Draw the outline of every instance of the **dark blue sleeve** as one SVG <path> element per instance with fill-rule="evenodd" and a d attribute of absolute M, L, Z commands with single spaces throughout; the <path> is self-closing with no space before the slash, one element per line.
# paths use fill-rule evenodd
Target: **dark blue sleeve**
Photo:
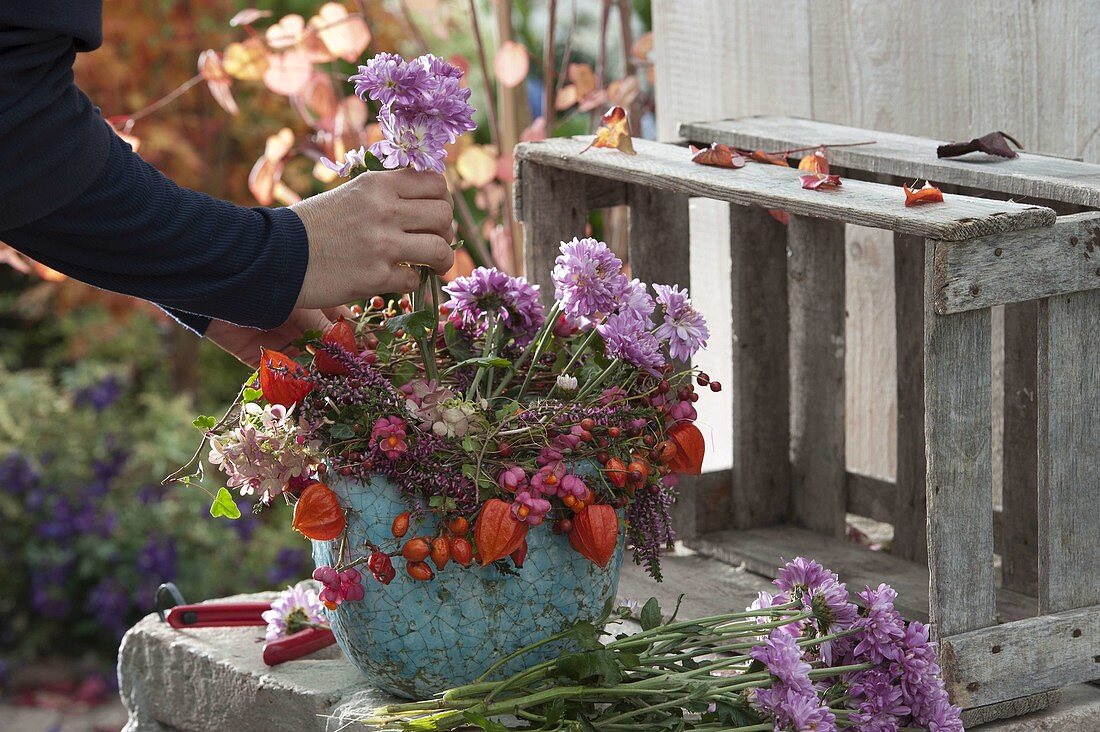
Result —
<path fill-rule="evenodd" d="M 149 300 L 164 307 L 186 325 L 201 332 L 211 317 L 266 330 L 282 324 L 294 307 L 308 262 L 308 240 L 302 221 L 289 209 L 243 208 L 176 185 L 134 153 L 111 130 L 72 81 L 73 38 L 58 44 L 47 34 L 0 25 L 0 177 L 0 239 L 47 266 L 95 286 Z"/>

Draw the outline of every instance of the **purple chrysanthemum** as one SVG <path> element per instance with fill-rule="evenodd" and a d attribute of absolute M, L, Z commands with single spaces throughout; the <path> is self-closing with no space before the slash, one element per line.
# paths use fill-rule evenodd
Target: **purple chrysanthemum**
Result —
<path fill-rule="evenodd" d="M 964 728 L 961 719 L 961 709 L 957 706 L 951 704 L 945 692 L 937 698 L 931 710 L 926 714 L 922 714 L 920 718 L 915 720 L 916 723 L 927 727 L 929 732 L 963 732 Z"/>
<path fill-rule="evenodd" d="M 316 592 L 312 589 L 301 586 L 293 586 L 282 592 L 272 603 L 270 609 L 262 613 L 262 619 L 267 622 L 266 641 L 273 641 L 309 627 L 313 624 L 321 624 L 325 622 L 321 614 L 321 603 Z"/>
<path fill-rule="evenodd" d="M 378 117 L 384 138 L 370 147 L 370 152 L 376 156 L 387 169 L 410 167 L 419 171 L 432 171 L 442 173 L 444 169 L 443 159 L 446 155 L 444 148 L 448 136 L 435 118 L 421 115 L 409 118 L 402 114 L 396 114 L 389 110 L 383 110 Z"/>
<path fill-rule="evenodd" d="M 814 695 L 814 687 L 809 677 L 810 665 L 803 659 L 802 652 L 793 637 L 785 632 L 776 633 L 772 632 L 764 641 L 762 646 L 754 646 L 749 653 L 752 658 L 766 665 L 770 674 L 775 677 L 782 686 L 804 694 Z"/>
<path fill-rule="evenodd" d="M 853 651 L 854 656 L 861 661 L 868 661 L 878 664 L 886 660 L 896 660 L 901 651 L 899 645 L 905 634 L 904 624 L 893 603 L 897 594 L 889 585 L 881 584 L 874 590 L 869 587 L 858 594 L 867 607 L 866 616 L 858 619 L 854 625 L 861 630 L 857 635 L 858 642 Z"/>
<path fill-rule="evenodd" d="M 756 599 L 745 609 L 749 611 L 769 608 L 790 603 L 789 597 L 781 593 L 774 595 L 766 591 L 760 591 Z M 797 620 L 773 629 L 772 633 L 785 633 L 797 638 L 801 636 L 804 620 Z M 778 619 L 775 615 L 760 615 L 755 619 L 758 624 L 770 623 Z"/>
<path fill-rule="evenodd" d="M 418 61 L 406 62 L 400 55 L 388 53 L 380 53 L 359 67 L 358 73 L 350 77 L 349 81 L 354 83 L 355 93 L 362 98 L 370 98 L 384 105 L 396 104 L 407 105 L 415 105 L 422 99 L 429 89 L 431 80 L 427 66 Z"/>
<path fill-rule="evenodd" d="M 646 285 L 637 278 L 628 283 L 622 296 L 622 301 L 619 307 L 620 313 L 634 316 L 640 320 L 648 322 L 655 308 L 655 302 L 646 289 Z"/>
<path fill-rule="evenodd" d="M 785 688 L 775 701 L 774 717 L 777 723 L 782 725 L 779 729 L 801 732 L 834 732 L 837 728 L 835 715 L 821 700 L 816 694 L 804 694 Z"/>
<path fill-rule="evenodd" d="M 627 278 L 622 272 L 622 261 L 603 243 L 592 238 L 574 239 L 569 242 L 562 242 L 552 275 L 556 297 L 560 300 L 564 312 L 571 318 L 587 318 L 616 311 L 628 286 Z"/>
<path fill-rule="evenodd" d="M 648 321 L 641 321 L 629 314 L 618 313 L 610 316 L 596 328 L 604 339 L 607 357 L 621 359 L 652 374 L 656 375 L 666 363 L 656 336 L 647 330 Z"/>
<path fill-rule="evenodd" d="M 491 314 L 501 320 L 519 348 L 527 345 L 544 322 L 543 308 L 539 300 L 538 286 L 530 284 L 523 277 L 512 277 L 494 268 L 479 267 L 468 276 L 457 278 L 442 289 L 452 297 L 445 305 L 455 326 L 474 336 L 484 335 Z"/>
<path fill-rule="evenodd" d="M 686 290 L 681 290 L 675 286 L 655 284 L 654 289 L 657 294 L 657 302 L 663 306 L 665 311 L 664 322 L 655 330 L 658 338 L 667 341 L 670 355 L 677 360 L 688 361 L 697 351 L 706 346 L 710 334 L 704 317 L 693 306 Z"/>
<path fill-rule="evenodd" d="M 347 177 L 356 166 L 366 166 L 365 162 L 366 148 L 360 145 L 359 149 L 347 151 L 343 163 L 337 163 L 324 156 L 320 157 L 320 162 L 329 169 L 335 172 L 341 177 Z"/>
<path fill-rule="evenodd" d="M 839 583 L 839 577 L 816 562 L 802 557 L 798 557 L 788 562 L 778 572 L 778 578 L 772 582 L 784 593 L 791 594 L 796 590 L 811 591 L 815 590 L 827 582 Z"/>
<path fill-rule="evenodd" d="M 432 89 L 417 104 L 409 106 L 406 111 L 434 119 L 447 135 L 449 142 L 454 142 L 459 136 L 474 129 L 473 115 L 474 109 L 469 103 L 472 90 L 461 86 L 459 79 L 451 77 L 437 78 L 433 80 Z"/>
<path fill-rule="evenodd" d="M 891 675 L 881 669 L 875 668 L 858 673 L 850 684 L 849 692 L 854 702 L 858 702 L 858 710 L 848 716 L 859 730 L 867 732 L 897 732 L 900 720 L 910 714 L 910 710 L 902 698 L 902 690 Z"/>

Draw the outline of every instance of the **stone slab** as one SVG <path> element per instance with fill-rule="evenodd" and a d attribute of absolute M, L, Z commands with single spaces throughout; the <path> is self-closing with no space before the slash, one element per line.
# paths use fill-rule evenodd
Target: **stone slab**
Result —
<path fill-rule="evenodd" d="M 346 661 L 336 647 L 269 669 L 261 659 L 262 628 L 204 628 L 175 631 L 151 614 L 128 631 L 119 653 L 120 694 L 130 716 L 124 732 L 329 732 L 349 726 L 337 716 L 347 710 L 361 710 L 393 701 L 388 696 L 371 688 L 369 681 Z M 762 577 L 724 563 L 685 551 L 665 558 L 666 582 L 656 585 L 641 569 L 628 563 L 623 569 L 619 598 L 642 601 L 656 595 L 668 613 L 681 593 L 686 594 L 679 615 L 685 618 L 744 608 L 769 582 Z M 982 725 L 983 732 L 1022 732 L 1036 730 L 1057 730 L 1061 732 L 1100 732 L 1100 689 L 1085 685 L 1064 690 L 1059 704 L 1024 717 Z M 225 597 L 225 601 L 271 600 L 274 593 Z"/>

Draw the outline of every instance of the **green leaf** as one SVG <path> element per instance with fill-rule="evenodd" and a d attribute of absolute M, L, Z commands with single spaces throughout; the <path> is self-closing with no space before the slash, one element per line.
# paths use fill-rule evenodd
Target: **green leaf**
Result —
<path fill-rule="evenodd" d="M 216 518 L 223 517 L 233 520 L 239 519 L 241 515 L 241 511 L 233 499 L 232 495 L 226 487 L 221 487 L 218 492 L 210 508 L 210 512 L 211 516 Z"/>
<path fill-rule="evenodd" d="M 454 498 L 444 496 L 432 496 L 429 500 L 429 506 L 433 508 L 440 508 L 448 511 L 456 509 L 457 504 Z"/>
<path fill-rule="evenodd" d="M 557 728 L 564 715 L 565 709 L 564 700 L 559 698 L 553 701 L 544 711 L 545 721 L 543 725 L 543 729 L 552 730 Z"/>
<path fill-rule="evenodd" d="M 463 367 L 472 366 L 508 369 L 512 368 L 512 361 L 506 358 L 500 357 L 472 357 L 459 362 L 447 369 L 445 373 L 449 374 Z"/>
<path fill-rule="evenodd" d="M 474 356 L 468 341 L 451 322 L 447 322 L 444 327 L 444 338 L 448 352 L 457 361 L 462 361 Z"/>
<path fill-rule="evenodd" d="M 406 334 L 415 339 L 426 336 L 437 322 L 436 317 L 429 310 L 418 310 L 413 312 L 388 318 L 385 323 L 387 328 L 392 334 L 400 330 L 404 330 Z"/>
<path fill-rule="evenodd" d="M 336 440 L 345 440 L 354 438 L 355 434 L 353 429 L 350 425 L 343 423 L 337 423 L 332 425 L 329 431 L 330 438 Z"/>
<path fill-rule="evenodd" d="M 193 420 L 194 427 L 199 430 L 205 432 L 214 428 L 217 424 L 217 420 L 214 416 L 202 415 Z"/>
<path fill-rule="evenodd" d="M 622 678 L 620 666 L 613 652 L 601 649 L 582 653 L 565 655 L 557 660 L 556 667 L 559 672 L 568 678 L 581 683 L 598 683 L 612 685 L 619 683 Z"/>
<path fill-rule="evenodd" d="M 244 403 L 254 402 L 260 399 L 263 395 L 262 390 L 249 387 L 245 387 L 242 392 L 242 399 Z"/>
<path fill-rule="evenodd" d="M 477 474 L 477 470 L 476 465 L 472 464 L 463 464 L 461 468 L 461 472 L 463 476 L 469 479 L 473 480 Z"/>
<path fill-rule="evenodd" d="M 489 719 L 483 715 L 473 710 L 467 710 L 463 712 L 464 718 L 471 724 L 478 728 L 487 732 L 508 732 L 508 728 L 498 722 Z"/>
<path fill-rule="evenodd" d="M 650 598 L 643 607 L 640 614 L 640 624 L 644 630 L 650 630 L 660 625 L 662 621 L 662 616 L 659 604 L 656 598 Z"/>
<path fill-rule="evenodd" d="M 598 732 L 597 728 L 592 723 L 584 714 L 578 714 L 577 720 L 580 724 L 580 729 L 584 732 Z"/>

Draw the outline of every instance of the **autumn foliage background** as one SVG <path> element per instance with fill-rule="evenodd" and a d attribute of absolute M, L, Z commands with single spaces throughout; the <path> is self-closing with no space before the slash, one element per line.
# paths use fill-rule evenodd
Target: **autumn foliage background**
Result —
<path fill-rule="evenodd" d="M 151 610 L 153 591 L 161 581 L 174 580 L 190 600 L 277 587 L 308 574 L 308 547 L 271 514 L 229 522 L 210 519 L 206 497 L 159 480 L 188 459 L 196 439 L 189 415 L 221 413 L 248 372 L 233 359 L 178 327 L 152 306 L 77 283 L 1 247 L 0 292 L 0 548 L 6 560 L 0 576 L 0 689 L 19 681 L 21 670 L 42 657 L 78 657 L 81 667 L 106 668 L 126 627 Z M 480 130 L 459 142 L 449 155 L 451 188 L 461 197 L 458 208 L 459 234 L 470 246 L 458 267 L 492 262 L 514 272 L 520 264 L 519 228 L 510 223 L 511 145 L 547 134 L 543 107 L 552 102 L 551 135 L 591 132 L 608 103 L 630 108 L 637 133 L 653 128 L 647 3 L 622 0 L 503 2 L 448 0 L 348 0 L 345 9 L 363 18 L 371 38 L 363 58 L 385 50 L 416 56 L 426 50 L 468 65 Z M 334 184 L 314 164 L 333 144 L 306 121 L 325 102 L 274 94 L 262 81 L 227 80 L 238 114 L 230 115 L 206 88 L 212 72 L 195 79 L 199 54 L 256 36 L 288 15 L 315 16 L 323 3 L 313 0 L 259 2 L 263 14 L 250 28 L 228 24 L 246 3 L 227 0 L 114 0 L 105 4 L 104 46 L 77 59 L 77 82 L 114 125 L 136 143 L 140 154 L 176 182 L 243 205 L 269 204 L 275 182 L 249 178 L 267 149 L 288 153 L 277 161 L 286 196 L 308 196 Z M 593 230 L 614 245 L 623 240 L 624 212 L 611 210 L 592 215 Z M 315 67 L 331 79 L 337 103 L 352 93 L 344 80 L 355 64 L 337 59 Z M 370 115 L 345 141 L 370 140 Z M 476 5 L 483 48 L 476 43 L 470 13 Z M 548 69 L 554 85 L 548 91 L 542 81 Z M 548 27 L 555 29 L 547 55 Z"/>

